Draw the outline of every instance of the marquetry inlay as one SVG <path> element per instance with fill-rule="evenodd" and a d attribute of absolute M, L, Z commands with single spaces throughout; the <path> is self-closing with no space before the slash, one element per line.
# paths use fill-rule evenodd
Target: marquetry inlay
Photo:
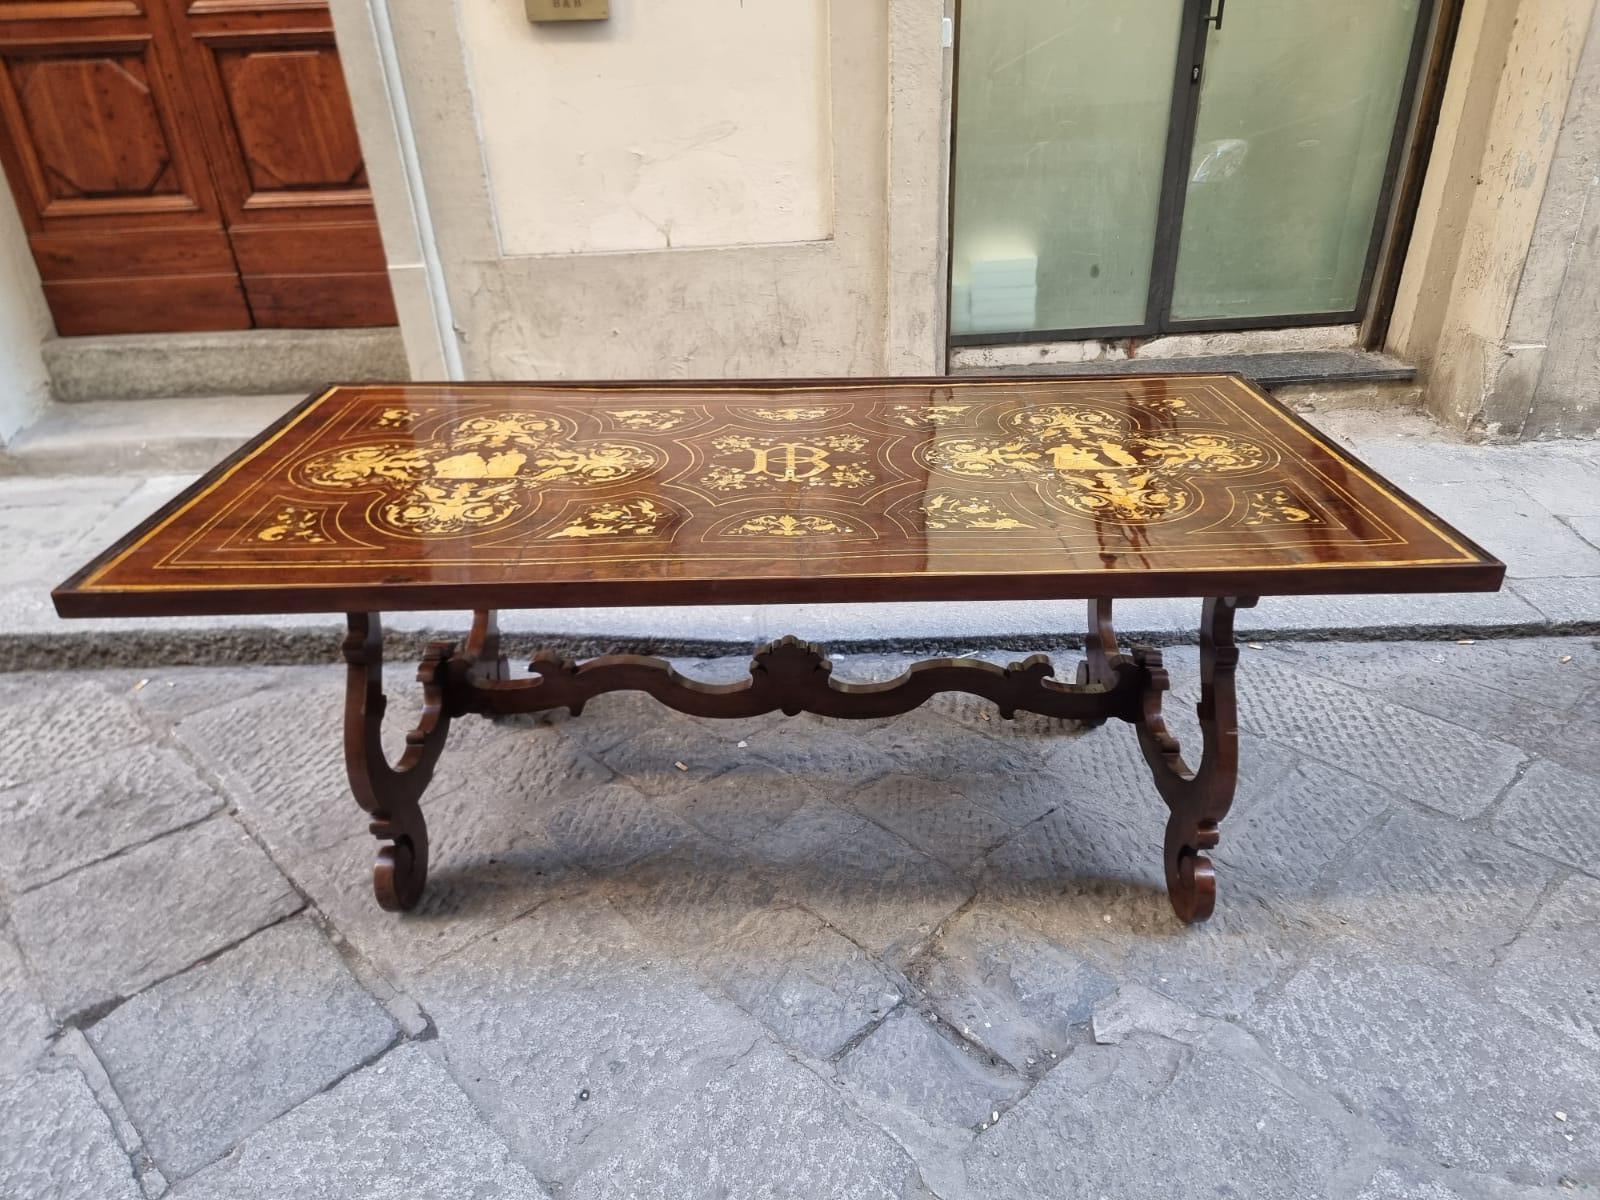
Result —
<path fill-rule="evenodd" d="M 289 589 L 526 582 L 532 604 L 549 586 L 843 578 L 922 579 L 1119 572 L 1269 571 L 1478 564 L 1482 553 L 1251 388 L 1229 377 L 794 385 L 790 386 L 421 385 L 336 388 L 307 405 L 86 576 L 81 589 Z M 639 603 L 640 592 L 617 591 L 618 603 Z M 874 594 L 902 595 L 887 581 Z"/>

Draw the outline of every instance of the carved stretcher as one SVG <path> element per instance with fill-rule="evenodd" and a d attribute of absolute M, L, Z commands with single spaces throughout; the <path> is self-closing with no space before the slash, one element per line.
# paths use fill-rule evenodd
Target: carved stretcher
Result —
<path fill-rule="evenodd" d="M 1096 724 L 1115 719 L 1132 724 L 1167 809 L 1164 869 L 1174 909 L 1185 922 L 1209 917 L 1217 888 L 1210 858 L 1238 781 L 1234 614 L 1263 595 L 1496 590 L 1505 571 L 1498 561 L 1249 384 L 1234 376 L 336 387 L 312 397 L 55 590 L 62 617 L 346 611 L 344 746 L 352 789 L 381 845 L 373 882 L 381 906 L 402 911 L 418 903 L 428 874 L 428 838 L 421 800 L 454 718 L 581 708 L 607 691 L 639 690 L 680 711 L 710 718 L 805 712 L 846 719 L 898 715 L 947 690 L 991 700 L 1006 719 L 1020 710 Z M 839 683 L 820 647 L 788 637 L 757 650 L 746 681 L 714 685 L 685 678 L 662 659 L 612 654 L 579 664 L 543 651 L 517 676 L 501 654 L 495 609 L 668 604 L 997 600 L 1088 598 L 1086 654 L 1070 683 L 1041 655 L 1002 668 L 978 660 L 934 659 L 881 683 Z M 1161 719 L 1168 679 L 1158 649 L 1120 649 L 1112 623 L 1115 598 L 1200 596 L 1201 757 L 1191 765 Z M 426 707 L 397 764 L 383 754 L 382 610 L 453 608 L 475 612 L 465 644 L 434 643 L 418 670 Z"/>

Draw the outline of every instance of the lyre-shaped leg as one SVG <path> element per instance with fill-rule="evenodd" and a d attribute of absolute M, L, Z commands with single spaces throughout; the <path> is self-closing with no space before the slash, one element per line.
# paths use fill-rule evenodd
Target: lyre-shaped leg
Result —
<path fill-rule="evenodd" d="M 454 667 L 460 665 L 491 679 L 505 675 L 493 612 L 477 612 L 465 655 L 457 657 L 453 643 L 431 643 L 416 674 L 424 692 L 424 707 L 418 725 L 407 734 L 406 747 L 397 765 L 389 764 L 380 740 L 387 700 L 383 690 L 382 627 L 378 613 L 348 613 L 343 652 L 347 665 L 344 747 L 348 778 L 357 802 L 371 817 L 371 833 L 383 842 L 374 870 L 374 889 L 380 906 L 390 911 L 411 910 L 421 897 L 428 870 L 428 833 L 419 803 L 445 745 L 453 712 L 450 697 Z"/>
<path fill-rule="evenodd" d="M 1197 709 L 1202 738 L 1202 757 L 1197 769 L 1186 764 L 1161 715 L 1161 699 L 1170 684 L 1158 649 L 1137 647 L 1133 656 L 1145 674 L 1144 704 L 1137 729 L 1142 751 L 1153 771 L 1156 787 L 1170 809 L 1164 848 L 1165 871 L 1171 903 L 1180 919 L 1194 924 L 1210 917 L 1215 901 L 1215 871 L 1205 852 L 1217 846 L 1220 824 L 1232 804 L 1238 777 L 1238 735 L 1234 677 L 1238 656 L 1233 629 L 1236 609 L 1255 605 L 1255 598 L 1207 598 L 1203 609 L 1200 662 L 1202 693 Z"/>

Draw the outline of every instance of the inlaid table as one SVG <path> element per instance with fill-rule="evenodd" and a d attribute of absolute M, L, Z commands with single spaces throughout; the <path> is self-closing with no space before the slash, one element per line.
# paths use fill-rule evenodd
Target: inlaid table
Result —
<path fill-rule="evenodd" d="M 411 909 L 425 886 L 429 843 L 420 801 L 455 717 L 581 708 L 599 694 L 633 688 L 690 715 L 733 718 L 776 711 L 861 719 L 902 713 L 947 690 L 990 700 L 1005 718 L 1024 711 L 1097 724 L 1113 717 L 1132 724 L 1168 813 L 1163 860 L 1172 904 L 1184 921 L 1205 920 L 1214 904 L 1213 848 L 1237 785 L 1234 613 L 1263 595 L 1491 591 L 1502 583 L 1502 564 L 1249 383 L 1235 376 L 1203 376 L 816 381 L 338 386 L 311 397 L 54 591 L 62 617 L 347 612 L 344 748 L 352 788 L 380 843 L 374 889 L 383 908 Z M 840 683 L 820 648 L 788 636 L 756 651 L 747 682 L 714 685 L 683 677 L 662 659 L 619 654 L 577 663 L 543 650 L 517 675 L 501 655 L 495 609 L 684 604 L 1010 600 L 1087 598 L 1086 656 L 1069 683 L 1040 655 L 1003 667 L 974 659 L 934 659 L 875 684 Z M 1119 649 L 1111 621 L 1115 598 L 1200 596 L 1201 759 L 1189 765 L 1161 718 L 1168 677 L 1156 648 Z M 467 609 L 475 614 L 465 644 L 433 643 L 418 670 L 426 708 L 396 765 L 382 751 L 381 610 Z"/>

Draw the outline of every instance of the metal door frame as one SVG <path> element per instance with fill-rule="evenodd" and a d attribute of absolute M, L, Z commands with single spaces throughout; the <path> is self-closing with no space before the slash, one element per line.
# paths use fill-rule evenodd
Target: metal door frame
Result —
<path fill-rule="evenodd" d="M 1199 114 L 1199 97 L 1214 0 L 1184 0 L 1174 75 L 1145 321 L 1137 324 L 1010 332 L 949 334 L 950 348 L 1023 344 L 1039 342 L 1148 337 L 1171 333 L 1271 329 L 1361 322 L 1369 304 L 1388 230 L 1396 222 L 1392 207 L 1412 128 L 1429 119 L 1417 109 L 1418 86 L 1431 44 L 1453 33 L 1453 22 L 1436 22 L 1442 0 L 1421 0 L 1356 303 L 1352 309 L 1255 317 L 1230 317 L 1172 320 L 1171 308 L 1191 158 Z M 946 281 L 946 306 L 952 295 L 956 212 L 955 193 L 962 14 L 963 0 L 954 0 L 955 45 L 953 50 Z"/>

